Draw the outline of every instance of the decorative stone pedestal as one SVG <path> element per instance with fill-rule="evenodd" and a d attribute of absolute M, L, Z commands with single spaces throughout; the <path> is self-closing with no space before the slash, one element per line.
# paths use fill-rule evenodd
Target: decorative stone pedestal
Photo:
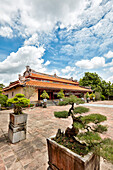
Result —
<path fill-rule="evenodd" d="M 48 150 L 49 164 L 49 168 L 47 169 L 54 170 L 85 170 L 99 170 L 100 168 L 100 157 L 91 153 L 90 153 L 83 157 L 73 152 L 65 147 L 61 145 L 60 145 L 54 141 L 50 138 L 48 139 L 47 140 Z"/>
<path fill-rule="evenodd" d="M 22 140 L 26 139 L 26 128 L 27 118 L 27 114 L 23 114 L 17 115 L 11 113 L 10 116 L 10 121 L 9 125 L 8 136 L 10 140 L 12 143 L 16 143 Z"/>

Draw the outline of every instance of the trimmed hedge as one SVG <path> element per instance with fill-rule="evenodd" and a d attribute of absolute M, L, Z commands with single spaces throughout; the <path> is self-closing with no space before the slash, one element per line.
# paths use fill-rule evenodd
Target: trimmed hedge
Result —
<path fill-rule="evenodd" d="M 66 111 L 61 111 L 57 112 L 54 112 L 54 116 L 60 118 L 67 118 L 68 116 L 68 112 Z"/>

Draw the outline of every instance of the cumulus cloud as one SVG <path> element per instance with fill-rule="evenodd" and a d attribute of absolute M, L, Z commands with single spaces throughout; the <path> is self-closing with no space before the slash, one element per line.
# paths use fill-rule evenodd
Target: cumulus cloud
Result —
<path fill-rule="evenodd" d="M 36 33 L 34 33 L 28 40 L 27 38 L 24 42 L 24 45 L 32 45 L 39 46 L 38 34 Z"/>
<path fill-rule="evenodd" d="M 47 61 L 46 62 L 44 65 L 47 66 L 51 63 L 49 60 Z"/>
<path fill-rule="evenodd" d="M 80 12 L 81 11 L 82 11 L 86 4 L 84 0 L 79 0 L 81 1 L 76 0 L 72 0 L 68 1 L 68 0 L 63 1 L 59 0 L 47 0 L 49 1 L 41 0 L 32 0 L 32 2 L 29 0 L 22 0 L 18 1 L 18 4 L 15 0 L 9 1 L 2 1 L 0 0 L 1 1 L 0 20 L 0 24 L 2 25 L 6 24 L 15 28 L 16 29 L 18 29 L 17 26 L 21 29 L 21 34 L 24 28 L 24 34 L 28 35 L 41 30 L 45 31 L 49 31 L 53 29 L 53 28 L 57 22 L 62 22 L 61 27 L 62 28 L 70 24 L 73 24 L 73 22 L 77 21 L 77 17 Z"/>
<path fill-rule="evenodd" d="M 36 48 L 38 47 L 30 46 L 24 46 L 20 48 L 19 48 L 17 52 L 13 53 L 15 52 L 10 53 L 10 54 L 4 61 L 0 62 L 0 80 L 1 78 L 3 82 L 7 80 L 7 77 L 10 77 L 10 81 L 13 81 L 15 77 L 18 73 L 22 73 L 24 70 L 26 65 L 29 65 L 32 69 L 37 70 L 41 72 L 45 72 L 46 71 L 46 67 L 49 63 L 50 64 L 48 60 L 44 65 L 44 59 L 42 59 L 42 57 L 44 54 L 45 49 L 44 48 L 43 46 Z M 14 75 L 15 73 L 15 76 L 11 76 Z"/>
<path fill-rule="evenodd" d="M 66 66 L 65 68 L 60 71 L 65 74 L 65 73 L 74 72 L 75 71 L 75 67 Z"/>
<path fill-rule="evenodd" d="M 100 67 L 104 67 L 105 65 L 105 58 L 103 57 L 95 57 L 90 60 L 84 60 L 78 61 L 74 64 L 77 66 L 84 69 L 96 69 Z"/>
<path fill-rule="evenodd" d="M 113 58 L 113 52 L 111 51 L 108 52 L 108 53 L 104 55 L 106 58 Z"/>
<path fill-rule="evenodd" d="M 4 26 L 3 28 L 3 25 L 0 29 L 0 36 L 10 38 L 14 37 L 13 36 L 13 31 L 10 27 Z"/>

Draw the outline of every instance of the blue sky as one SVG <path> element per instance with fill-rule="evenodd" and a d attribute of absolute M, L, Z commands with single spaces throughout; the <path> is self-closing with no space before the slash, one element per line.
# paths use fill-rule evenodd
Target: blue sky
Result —
<path fill-rule="evenodd" d="M 31 0 L 22 0 L 18 1 L 14 0 L 11 1 L 7 0 L 2 1 L 1 0 L 0 20 L 0 83 L 3 83 L 7 85 L 10 81 L 14 81 L 18 79 L 18 74 L 21 73 L 22 74 L 25 70 L 25 66 L 28 65 L 34 70 L 46 73 L 53 74 L 55 73 L 59 76 L 70 78 L 71 77 L 78 80 L 83 77 L 85 72 L 97 72 L 101 77 L 107 81 L 113 82 L 113 0 L 97 0 L 99 1 L 91 0 L 63 0 L 65 1 L 57 0 Z"/>

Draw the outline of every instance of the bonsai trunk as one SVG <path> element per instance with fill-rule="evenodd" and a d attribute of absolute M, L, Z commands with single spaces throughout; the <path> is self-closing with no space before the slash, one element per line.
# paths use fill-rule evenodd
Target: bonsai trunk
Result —
<path fill-rule="evenodd" d="M 20 106 L 14 105 L 14 114 L 15 114 L 17 115 L 22 114 L 22 107 Z"/>
<path fill-rule="evenodd" d="M 69 110 L 68 115 L 69 117 L 71 113 L 72 115 L 72 110 L 74 110 L 74 103 L 72 103 L 72 105 L 70 109 Z"/>

